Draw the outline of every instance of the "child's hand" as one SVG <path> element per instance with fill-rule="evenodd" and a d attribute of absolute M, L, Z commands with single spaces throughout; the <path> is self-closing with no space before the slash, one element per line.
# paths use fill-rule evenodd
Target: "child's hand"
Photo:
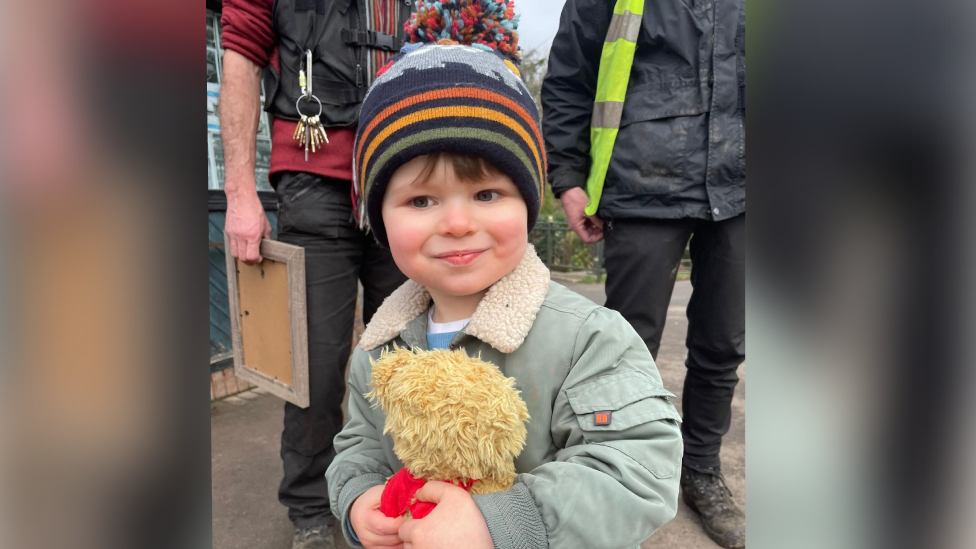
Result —
<path fill-rule="evenodd" d="M 424 518 L 406 521 L 400 526 L 399 537 L 403 540 L 405 549 L 451 549 L 462 545 L 469 549 L 494 549 L 494 545 L 483 516 L 470 494 L 465 490 L 450 483 L 435 481 L 428 483 L 415 494 L 417 500 L 435 503 L 437 505 L 431 513 Z"/>
<path fill-rule="evenodd" d="M 360 541 L 367 549 L 380 548 L 393 548 L 404 549 L 403 543 L 398 535 L 398 529 L 404 521 L 404 517 L 391 518 L 384 515 L 379 509 L 381 496 L 384 486 L 380 485 L 369 489 L 356 499 L 351 508 L 349 518 L 356 535 Z"/>

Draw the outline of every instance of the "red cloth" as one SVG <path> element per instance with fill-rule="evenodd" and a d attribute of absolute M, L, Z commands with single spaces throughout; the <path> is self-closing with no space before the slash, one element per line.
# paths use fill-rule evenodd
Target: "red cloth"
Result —
<path fill-rule="evenodd" d="M 315 153 L 309 152 L 308 162 L 305 161 L 304 148 L 299 146 L 297 140 L 293 140 L 292 136 L 297 125 L 296 122 L 274 118 L 272 125 L 272 148 L 269 175 L 281 171 L 299 171 L 351 181 L 352 177 L 352 154 L 355 131 L 353 128 L 326 128 L 329 143 Z"/>
<path fill-rule="evenodd" d="M 272 146 L 269 175 L 281 171 L 299 171 L 346 180 L 352 180 L 352 153 L 355 128 L 326 128 L 329 143 L 321 150 L 314 153 L 310 151 L 308 162 L 305 161 L 304 148 L 291 138 L 298 123 L 272 117 Z M 222 26 L 221 43 L 224 48 L 239 53 L 261 67 L 270 65 L 278 69 L 280 65 L 272 19 L 273 0 L 224 0 L 221 21 Z"/>
<path fill-rule="evenodd" d="M 403 468 L 388 480 L 381 497 L 380 510 L 387 516 L 393 518 L 403 516 L 409 508 L 412 518 L 420 519 L 425 517 L 436 507 L 435 503 L 415 501 L 415 493 L 425 485 L 426 481 L 414 477 L 406 468 Z M 472 479 L 466 483 L 445 481 L 461 487 L 468 491 L 476 480 Z"/>
<path fill-rule="evenodd" d="M 221 22 L 223 29 L 220 37 L 223 48 L 233 50 L 243 55 L 260 67 L 268 66 L 275 47 L 276 38 L 272 20 L 273 0 L 223 0 Z"/>

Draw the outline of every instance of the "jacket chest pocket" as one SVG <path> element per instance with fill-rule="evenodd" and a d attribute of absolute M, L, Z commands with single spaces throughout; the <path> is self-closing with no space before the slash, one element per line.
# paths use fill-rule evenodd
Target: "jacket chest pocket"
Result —
<path fill-rule="evenodd" d="M 568 399 L 588 443 L 600 438 L 598 433 L 624 431 L 640 424 L 661 419 L 667 419 L 680 422 L 681 418 L 668 398 L 674 398 L 673 394 L 657 384 L 647 376 L 637 372 L 624 372 L 600 377 L 567 390 Z M 599 417 L 601 412 L 611 412 L 608 417 Z"/>
<path fill-rule="evenodd" d="M 630 439 L 642 440 L 654 437 L 661 430 L 653 423 L 662 420 L 680 424 L 681 419 L 674 406 L 668 399 L 674 396 L 655 381 L 640 372 L 622 372 L 604 376 L 569 389 L 567 395 L 570 406 L 574 412 L 585 442 L 589 444 L 609 443 Z M 677 445 L 677 456 L 661 456 L 646 465 L 659 478 L 666 478 L 673 475 L 680 460 L 680 445 Z"/>
<path fill-rule="evenodd" d="M 699 179 L 695 167 L 704 164 L 704 158 L 696 158 L 704 154 L 704 145 L 707 141 L 707 116 L 698 79 L 692 72 L 682 76 L 672 75 L 667 81 L 634 86 L 628 89 L 617 139 L 612 156 L 611 182 L 608 176 L 608 184 L 618 188 L 620 193 L 672 194 L 680 190 L 679 182 Z"/>

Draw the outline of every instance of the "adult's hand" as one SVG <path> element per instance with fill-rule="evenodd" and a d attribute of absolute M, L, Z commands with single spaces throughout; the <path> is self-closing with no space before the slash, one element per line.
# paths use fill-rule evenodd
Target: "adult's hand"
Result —
<path fill-rule="evenodd" d="M 256 191 L 237 194 L 228 193 L 228 202 L 225 223 L 225 231 L 228 236 L 230 248 L 228 252 L 248 265 L 252 265 L 263 261 L 259 250 L 261 238 L 270 238 L 272 229 Z M 254 188 L 252 183 L 250 189 Z"/>
<path fill-rule="evenodd" d="M 399 529 L 399 537 L 404 541 L 404 549 L 451 549 L 462 546 L 468 549 L 494 549 L 494 545 L 483 516 L 470 494 L 465 490 L 452 484 L 439 481 L 427 482 L 415 495 L 416 500 L 435 503 L 436 507 L 424 518 L 405 521 Z"/>
<path fill-rule="evenodd" d="M 398 535 L 398 530 L 405 521 L 404 517 L 391 518 L 386 516 L 379 510 L 381 497 L 384 489 L 383 484 L 370 488 L 355 500 L 349 514 L 349 519 L 356 534 L 362 544 L 368 549 L 381 548 L 404 549 L 404 545 Z"/>
<path fill-rule="evenodd" d="M 587 244 L 593 244 L 603 239 L 603 221 L 596 216 L 585 215 L 585 208 L 589 200 L 585 191 L 581 188 L 576 187 L 565 191 L 559 195 L 571 229 Z"/>

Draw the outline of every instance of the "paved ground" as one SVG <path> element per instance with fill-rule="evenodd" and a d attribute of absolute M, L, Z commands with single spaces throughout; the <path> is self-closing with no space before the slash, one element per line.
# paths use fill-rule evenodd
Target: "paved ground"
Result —
<path fill-rule="evenodd" d="M 211 404 L 212 457 L 213 547 L 217 549 L 289 549 L 293 530 L 284 509 L 277 501 L 277 486 L 281 472 L 278 450 L 282 421 L 282 401 L 274 396 L 251 391 Z M 666 387 L 680 398 L 684 376 L 685 338 L 687 321 L 683 311 L 691 292 L 690 282 L 680 281 L 676 285 L 668 316 L 668 322 L 657 363 Z M 731 429 L 724 441 L 721 455 L 727 480 L 739 505 L 745 507 L 745 365 L 739 368 L 740 383 L 735 394 Z M 702 532 L 697 517 L 680 502 L 678 516 L 643 544 L 642 549 L 659 548 L 712 549 L 717 547 Z M 605 300 L 603 284 L 566 284 L 571 288 L 600 304 Z M 344 546 L 339 535 L 339 547 Z"/>

